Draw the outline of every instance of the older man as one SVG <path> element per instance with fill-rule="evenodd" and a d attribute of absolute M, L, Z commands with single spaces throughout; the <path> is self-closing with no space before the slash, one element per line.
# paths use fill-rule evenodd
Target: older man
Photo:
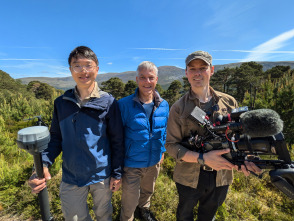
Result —
<path fill-rule="evenodd" d="M 155 89 L 158 79 L 158 69 L 152 62 L 146 61 L 138 65 L 136 80 L 138 87 L 133 94 L 118 101 L 121 112 L 124 128 L 125 148 L 126 146 L 124 172 L 122 180 L 122 198 L 121 221 L 133 220 L 134 216 L 134 212 L 137 206 L 143 219 L 149 221 L 156 220 L 150 210 L 150 199 L 154 191 L 155 183 L 157 177 L 159 173 L 160 165 L 164 157 L 165 148 L 166 130 L 169 110 L 169 106 L 167 102 L 163 100 Z"/>

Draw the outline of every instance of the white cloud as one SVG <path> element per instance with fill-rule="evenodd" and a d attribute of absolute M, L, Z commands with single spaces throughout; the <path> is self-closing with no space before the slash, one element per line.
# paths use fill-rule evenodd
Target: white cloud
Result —
<path fill-rule="evenodd" d="M 243 59 L 234 59 L 236 58 L 232 59 L 219 59 L 215 58 L 217 59 L 213 58 L 213 60 L 218 60 L 229 61 L 233 60 L 231 61 L 239 61 Z"/>
<path fill-rule="evenodd" d="M 67 77 L 71 76 L 70 72 L 59 72 L 55 74 L 58 75 L 59 75 Z"/>
<path fill-rule="evenodd" d="M 28 62 L 21 64 L 1 65 L 1 67 L 10 68 L 16 68 L 23 69 L 30 68 L 43 67 L 43 69 L 50 69 L 65 70 L 69 70 L 68 67 L 60 65 L 50 65 L 46 63 L 38 62 L 32 62 L 35 61 L 39 61 L 37 60 L 32 60 L 31 63 L 29 59 Z M 25 61 L 27 61 L 26 59 Z"/>
<path fill-rule="evenodd" d="M 131 58 L 136 61 L 138 60 L 141 60 L 141 58 L 142 57 L 136 56 Z"/>
<path fill-rule="evenodd" d="M 174 66 L 181 69 L 185 69 L 187 67 L 183 66 L 176 65 Z"/>
<path fill-rule="evenodd" d="M 5 65 L 1 65 L 1 67 L 10 68 L 24 69 L 33 68 L 38 66 L 38 67 L 46 64 L 41 63 L 31 62 L 29 62 L 29 63 L 19 64 Z"/>
<path fill-rule="evenodd" d="M 99 71 L 98 74 L 102 74 L 109 73 L 104 71 Z"/>
<path fill-rule="evenodd" d="M 60 65 L 48 65 L 48 68 L 55 69 L 63 70 L 68 71 L 69 71 L 69 67 Z"/>
<path fill-rule="evenodd" d="M 28 46 L 1 46 L 0 44 L 0 48 L 14 48 L 29 49 L 42 49 L 51 48 L 49 47 L 45 47 L 47 46 L 42 47 Z"/>
<path fill-rule="evenodd" d="M 244 59 L 241 61 L 261 61 L 268 60 L 270 52 L 271 53 L 290 53 L 289 52 L 285 51 L 275 51 L 286 46 L 287 41 L 293 38 L 294 36 L 294 29 L 291 30 L 286 32 L 285 32 L 267 41 L 252 49 L 252 50 L 248 56 Z M 291 54 L 293 51 L 290 51 Z"/>
<path fill-rule="evenodd" d="M 186 49 L 177 49 L 163 48 L 131 48 L 129 49 L 142 50 L 150 50 L 165 51 L 173 51 L 184 50 L 188 50 Z"/>
<path fill-rule="evenodd" d="M 183 60 L 184 62 L 185 58 L 184 57 L 182 58 L 156 58 L 159 60 Z M 229 60 L 227 61 L 234 60 L 239 61 L 243 59 L 238 59 L 234 58 L 230 59 L 221 59 L 213 58 L 213 60 Z"/>
<path fill-rule="evenodd" d="M 204 24 L 205 27 L 213 28 L 215 32 L 219 35 L 230 36 L 235 33 L 239 32 L 242 27 L 247 24 L 254 20 L 255 17 L 253 8 L 256 7 L 256 1 L 251 2 L 247 0 L 245 5 L 242 1 L 232 1 L 228 4 L 224 4 L 223 1 L 212 1 L 211 6 L 211 12 L 207 16 L 206 22 Z"/>
<path fill-rule="evenodd" d="M 160 57 L 155 59 L 164 60 L 185 60 L 185 58 L 184 57 L 180 58 L 164 58 Z"/>
<path fill-rule="evenodd" d="M 294 54 L 294 51 L 259 51 L 255 50 L 257 51 L 251 50 L 213 50 L 211 51 L 216 51 L 216 52 L 220 51 L 235 52 L 250 53 L 262 53 L 277 54 Z"/>
<path fill-rule="evenodd" d="M 106 63 L 109 65 L 110 65 L 114 64 L 111 62 Z"/>
<path fill-rule="evenodd" d="M 54 60 L 58 60 L 56 59 L 34 59 L 20 58 L 21 59 L 15 58 L 8 58 L 4 59 L 0 59 L 0 60 L 7 61 L 41 61 Z"/>

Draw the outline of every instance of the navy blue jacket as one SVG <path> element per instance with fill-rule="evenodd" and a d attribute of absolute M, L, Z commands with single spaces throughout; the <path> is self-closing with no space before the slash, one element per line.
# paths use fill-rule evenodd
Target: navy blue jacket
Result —
<path fill-rule="evenodd" d="M 51 138 L 47 148 L 42 154 L 43 162 L 49 166 L 52 165 L 56 157 L 62 152 L 62 157 L 63 161 L 62 166 L 63 172 L 62 177 L 62 181 L 71 184 L 82 186 L 93 184 L 102 181 L 110 176 L 119 179 L 121 179 L 124 155 L 124 147 L 123 128 L 120 113 L 117 102 L 112 96 L 107 93 L 100 91 L 100 98 L 91 98 L 82 108 L 77 101 L 74 94 L 74 88 L 65 92 L 65 94 L 57 98 L 54 103 L 54 109 L 53 118 L 50 130 Z"/>
<path fill-rule="evenodd" d="M 167 102 L 161 98 L 157 92 L 155 94 L 155 99 L 153 112 L 151 117 L 151 121 L 147 118 L 145 110 L 139 100 L 138 95 L 138 88 L 135 93 L 118 101 L 121 112 L 124 127 L 125 141 L 125 152 L 126 150 L 124 166 L 128 167 L 139 168 L 144 168 L 152 166 L 156 164 L 160 161 L 162 154 L 166 151 L 164 146 L 166 138 L 166 129 L 169 111 L 169 106 Z"/>

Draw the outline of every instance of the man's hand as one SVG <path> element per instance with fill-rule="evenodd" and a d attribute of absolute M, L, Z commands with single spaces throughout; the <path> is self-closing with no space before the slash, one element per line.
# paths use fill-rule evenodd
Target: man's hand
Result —
<path fill-rule="evenodd" d="M 217 171 L 220 170 L 224 169 L 229 170 L 235 169 L 239 168 L 235 165 L 231 163 L 222 156 L 221 155 L 225 154 L 230 152 L 230 149 L 222 149 L 220 150 L 214 150 L 203 154 L 203 157 L 205 164 L 206 165 Z"/>
<path fill-rule="evenodd" d="M 252 162 L 245 161 L 245 163 L 244 161 L 245 165 L 241 165 L 241 172 L 243 172 L 245 176 L 249 176 L 250 175 L 250 171 L 258 175 L 260 175 L 262 173 L 262 169 L 261 169 L 258 167 Z"/>
<path fill-rule="evenodd" d="M 28 184 L 32 190 L 32 193 L 38 193 L 45 188 L 46 188 L 46 181 L 51 179 L 51 176 L 47 167 L 45 167 L 43 168 L 44 176 L 46 178 L 40 179 L 38 178 L 35 171 L 30 178 L 28 182 Z"/>
<path fill-rule="evenodd" d="M 116 179 L 112 177 L 110 179 L 110 190 L 113 192 L 117 191 L 118 190 L 119 190 L 121 183 L 121 179 Z"/>
<path fill-rule="evenodd" d="M 164 158 L 164 154 L 163 152 L 160 162 L 160 164 L 163 164 Z"/>
<path fill-rule="evenodd" d="M 238 169 L 238 167 L 228 161 L 223 157 L 220 155 L 231 152 L 230 151 L 230 149 L 223 149 L 219 150 L 215 150 L 204 153 L 203 156 L 205 164 L 206 165 L 217 171 L 223 169 L 232 170 L 233 168 Z M 187 151 L 183 158 L 181 159 L 187 162 L 196 163 L 198 162 L 199 153 L 192 151 Z"/>

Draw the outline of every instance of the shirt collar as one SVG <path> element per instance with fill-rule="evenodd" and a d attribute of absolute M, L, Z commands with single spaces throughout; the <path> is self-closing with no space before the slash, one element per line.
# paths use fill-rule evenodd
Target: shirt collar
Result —
<path fill-rule="evenodd" d="M 216 103 L 219 101 L 219 97 L 215 90 L 211 87 L 209 85 L 209 89 L 213 99 L 217 102 Z M 195 94 L 190 86 L 189 97 L 192 101 L 193 100 L 197 99 L 198 101 L 199 102 L 200 102 L 198 98 L 197 97 L 196 92 Z"/>
<path fill-rule="evenodd" d="M 93 89 L 89 96 L 84 99 L 87 100 L 91 98 L 100 98 L 100 92 L 99 94 L 100 88 L 98 87 L 98 83 L 96 81 Z M 79 98 L 80 98 L 80 96 L 79 92 L 77 88 L 77 86 L 75 86 L 74 91 L 76 97 Z"/>

